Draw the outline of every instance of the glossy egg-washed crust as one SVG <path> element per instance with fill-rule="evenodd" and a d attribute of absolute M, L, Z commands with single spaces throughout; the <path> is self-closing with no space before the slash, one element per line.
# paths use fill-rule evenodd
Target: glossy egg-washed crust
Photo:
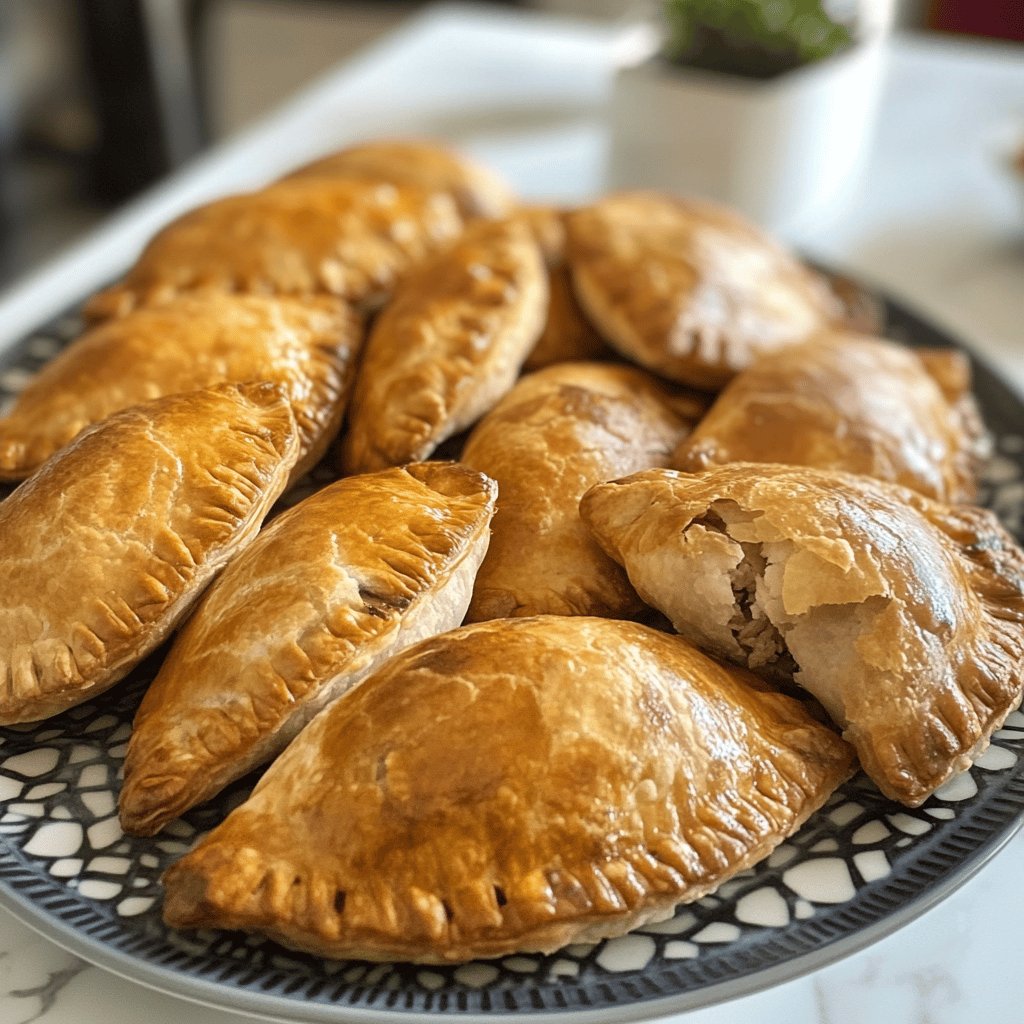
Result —
<path fill-rule="evenodd" d="M 341 461 L 346 473 L 365 472 L 427 458 L 442 441 L 471 425 L 512 387 L 522 364 L 542 331 L 547 307 L 547 278 L 539 247 L 527 227 L 516 220 L 496 220 L 474 224 L 452 248 L 410 274 L 374 325 L 358 372 L 341 450 Z"/>
<path fill-rule="evenodd" d="M 566 259 L 566 244 L 565 211 L 554 207 L 536 205 L 519 208 L 515 216 L 527 224 L 540 246 L 548 272 L 549 298 L 547 318 L 542 332 L 524 364 L 523 370 L 532 371 L 560 362 L 611 358 L 614 354 L 584 314 L 574 293 L 570 271 Z"/>
<path fill-rule="evenodd" d="M 766 462 L 808 466 L 859 473 L 913 488 L 928 497 L 956 503 L 973 499 L 985 441 L 978 416 L 970 408 L 970 369 L 964 355 L 950 351 L 944 359 L 963 363 L 959 376 L 947 366 L 941 383 L 929 372 L 939 356 L 933 352 L 925 362 L 913 351 L 887 341 L 853 334 L 831 333 L 763 355 L 731 381 L 673 458 L 675 468 L 692 472 L 731 462 Z M 958 376 L 963 384 L 955 396 L 947 397 L 942 384 L 951 389 L 951 377 Z"/>
<path fill-rule="evenodd" d="M 490 549 L 478 574 L 467 621 L 541 614 L 596 615 L 625 618 L 640 614 L 643 606 L 621 568 L 602 551 L 578 516 L 579 499 L 592 485 L 646 468 L 667 465 L 671 452 L 691 425 L 671 411 L 669 394 L 649 375 L 639 369 L 604 363 L 562 363 L 526 376 L 473 431 L 462 454 L 462 462 L 498 480 L 499 494 Z"/>
<path fill-rule="evenodd" d="M 357 684 L 391 656 L 416 641 L 460 625 L 469 601 L 473 577 L 487 546 L 497 486 L 482 474 L 453 463 L 425 463 L 344 479 L 320 491 L 275 519 L 211 587 L 178 637 L 137 712 L 125 763 L 125 780 L 120 797 L 121 821 L 127 832 L 148 834 L 282 750 L 317 711 Z"/>
<path fill-rule="evenodd" d="M 617 193 L 567 215 L 568 256 L 577 295 L 589 318 L 623 355 L 674 381 L 716 390 L 758 354 L 804 339 L 842 319 L 842 307 L 823 279 L 734 212 L 704 201 L 679 199 L 655 193 Z"/>
<path fill-rule="evenodd" d="M 292 474 L 298 478 L 317 462 L 339 430 L 356 353 L 362 340 L 363 322 L 343 303 L 331 298 L 279 299 L 269 297 L 215 294 L 181 297 L 168 306 L 137 310 L 92 328 L 42 368 L 17 399 L 8 415 L 0 419 L 0 480 L 22 480 L 87 427 L 124 408 L 167 395 L 223 383 L 271 382 L 282 385 L 291 403 L 301 438 L 300 458 Z"/>
<path fill-rule="evenodd" d="M 165 874 L 164 918 L 171 927 L 216 927 L 263 932 L 289 946 L 334 958 L 447 962 L 562 946 L 620 934 L 683 901 L 696 899 L 762 858 L 802 823 L 853 770 L 852 752 L 834 733 L 814 720 L 797 701 L 748 686 L 745 673 L 714 663 L 679 639 L 632 623 L 586 618 L 541 617 L 475 624 L 412 647 L 316 719 L 265 775 L 248 801 Z"/>
<path fill-rule="evenodd" d="M 171 632 L 218 571 L 255 536 L 266 513 L 284 487 L 298 455 L 298 435 L 289 405 L 279 386 L 229 385 L 173 396 L 122 411 L 82 434 L 0 504 L 0 689 L 0 725 L 43 719 L 90 698 L 118 681 Z"/>
<path fill-rule="evenodd" d="M 954 773 L 968 767 L 1022 696 L 1024 668 L 1024 554 L 987 509 L 939 504 L 904 488 L 851 474 L 774 465 L 736 464 L 693 475 L 658 469 L 594 488 L 582 501 L 581 514 L 609 553 L 625 565 L 642 596 L 661 611 L 670 608 L 679 573 L 670 572 L 671 558 L 688 557 L 687 529 L 721 510 L 742 520 L 730 535 L 751 543 L 791 542 L 780 589 L 786 613 L 795 620 L 826 608 L 832 620 L 845 613 L 859 628 L 853 642 L 824 640 L 815 662 L 800 661 L 803 676 L 815 676 L 827 688 L 844 686 L 833 702 L 842 709 L 844 735 L 856 748 L 864 768 L 887 796 L 916 806 Z M 854 662 L 863 667 L 855 686 L 829 683 L 832 658 L 845 670 Z M 666 571 L 651 574 L 661 559 Z"/>
<path fill-rule="evenodd" d="M 516 201 L 510 187 L 494 172 L 459 153 L 433 142 L 414 140 L 378 140 L 351 146 L 321 158 L 291 173 L 286 180 L 313 177 L 382 181 L 397 185 L 408 185 L 450 194 L 464 218 L 499 217 L 509 212 Z"/>
<path fill-rule="evenodd" d="M 376 305 L 390 294 L 398 278 L 411 267 L 453 241 L 464 225 L 450 196 L 418 189 L 370 182 L 311 178 L 283 182 L 258 192 L 231 196 L 202 206 L 172 222 L 151 240 L 123 281 L 97 294 L 85 306 L 86 319 L 95 320 L 122 315 L 139 305 L 163 304 L 188 291 L 236 292 L 281 295 L 331 294 L 360 307 Z"/>

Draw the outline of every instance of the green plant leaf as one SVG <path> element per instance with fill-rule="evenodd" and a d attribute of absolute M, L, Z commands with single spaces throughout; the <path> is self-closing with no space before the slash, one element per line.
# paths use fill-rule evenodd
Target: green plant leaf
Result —
<path fill-rule="evenodd" d="M 665 0 L 664 9 L 667 33 L 663 56 L 679 64 L 753 77 L 771 77 L 807 63 L 824 59 L 853 45 L 854 37 L 850 26 L 832 20 L 825 11 L 821 0 Z"/>

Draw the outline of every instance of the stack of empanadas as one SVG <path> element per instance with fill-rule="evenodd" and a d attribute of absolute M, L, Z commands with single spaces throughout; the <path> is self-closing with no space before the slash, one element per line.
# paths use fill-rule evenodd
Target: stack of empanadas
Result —
<path fill-rule="evenodd" d="M 166 920 L 175 927 L 245 928 L 324 956 L 447 962 L 614 936 L 709 892 L 789 837 L 860 764 L 886 795 L 913 806 L 974 760 L 1021 696 L 1024 680 L 1024 554 L 989 513 L 970 506 L 987 441 L 970 394 L 970 365 L 957 353 L 914 352 L 878 337 L 875 307 L 846 282 L 832 283 L 734 214 L 700 201 L 644 193 L 614 195 L 577 211 L 522 206 L 490 171 L 428 142 L 368 142 L 326 157 L 253 194 L 225 197 L 180 218 L 155 237 L 122 281 L 87 303 L 90 329 L 39 373 L 0 424 L 0 479 L 26 480 L 0 508 L 0 723 L 33 722 L 95 697 L 170 637 L 172 641 L 135 718 L 119 807 L 126 831 L 149 836 L 249 771 L 274 761 L 249 798 L 166 874 Z M 330 451 L 294 505 L 260 529 L 275 500 Z"/>

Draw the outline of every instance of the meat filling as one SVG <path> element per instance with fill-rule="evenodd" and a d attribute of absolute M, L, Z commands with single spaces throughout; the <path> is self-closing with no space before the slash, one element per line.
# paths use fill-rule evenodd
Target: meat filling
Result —
<path fill-rule="evenodd" d="M 738 544 L 743 556 L 729 574 L 735 608 L 727 623 L 738 647 L 738 651 L 747 667 L 775 680 L 790 681 L 798 671 L 799 667 L 787 647 L 784 635 L 769 616 L 759 597 L 765 589 L 765 575 L 768 563 L 760 543 L 743 542 Z M 707 514 L 692 524 L 712 533 L 717 533 L 732 540 L 725 520 L 712 509 Z"/>

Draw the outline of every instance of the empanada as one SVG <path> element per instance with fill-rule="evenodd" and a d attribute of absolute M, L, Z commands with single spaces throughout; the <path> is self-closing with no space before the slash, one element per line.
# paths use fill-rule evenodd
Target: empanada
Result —
<path fill-rule="evenodd" d="M 765 856 L 814 812 L 853 770 L 852 751 L 794 700 L 745 685 L 743 672 L 718 665 L 679 639 L 633 623 L 545 616 L 475 625 L 432 638 L 405 652 L 315 720 L 266 774 L 250 798 L 165 874 L 164 920 L 173 927 L 241 929 L 265 933 L 289 946 L 327 957 L 447 962 L 559 947 L 623 933 L 702 895 Z"/>
<path fill-rule="evenodd" d="M 542 331 L 547 305 L 546 273 L 538 246 L 527 227 L 514 219 L 476 223 L 452 248 L 409 275 L 374 325 L 357 375 L 340 459 L 347 473 L 365 472 L 427 458 L 441 442 L 474 423 L 511 388 L 522 364 Z"/>
<path fill-rule="evenodd" d="M 20 394 L 9 415 L 0 419 L 0 480 L 23 479 L 83 429 L 119 410 L 154 398 L 224 382 L 270 381 L 281 384 L 291 401 L 301 439 L 300 457 L 292 476 L 300 476 L 317 462 L 339 429 L 356 351 L 362 339 L 362 322 L 341 302 L 328 298 L 289 299 L 217 294 L 202 296 L 183 296 L 168 306 L 138 310 L 94 327 L 47 364 Z"/>
<path fill-rule="evenodd" d="M 901 487 L 843 473 L 775 465 L 735 464 L 692 476 L 658 469 L 594 488 L 582 501 L 581 513 L 607 551 L 625 566 L 638 593 L 670 619 L 682 634 L 706 649 L 770 676 L 793 678 L 818 698 L 858 752 L 865 770 L 886 795 L 915 807 L 950 776 L 969 766 L 1020 699 L 1024 675 L 1024 554 L 987 510 L 939 504 Z"/>
<path fill-rule="evenodd" d="M 844 274 L 829 269 L 825 269 L 820 272 L 841 308 L 841 323 L 844 329 L 857 333 L 879 336 L 885 336 L 888 314 L 884 300 L 870 290 L 861 282 Z"/>
<path fill-rule="evenodd" d="M 264 517 L 284 487 L 299 453 L 299 439 L 291 409 L 281 388 L 272 384 L 226 385 L 173 396 L 121 411 L 86 431 L 56 455 L 0 505 L 0 725 L 39 720 L 89 699 L 117 682 L 169 635 L 225 563 L 254 538 Z"/>
<path fill-rule="evenodd" d="M 736 213 L 705 201 L 679 199 L 655 193 L 620 193 L 568 214 L 568 258 L 577 294 L 586 313 L 602 333 L 622 354 L 673 380 L 697 387 L 717 389 L 761 352 L 805 339 L 841 319 L 842 307 L 823 280 Z"/>
<path fill-rule="evenodd" d="M 976 415 L 969 411 L 969 365 L 964 357 L 952 351 L 947 358 L 963 360 L 962 389 L 951 403 L 916 352 L 890 342 L 853 334 L 831 333 L 763 355 L 730 382 L 672 460 L 680 470 L 695 471 L 730 462 L 769 462 L 850 471 L 901 484 L 932 498 L 955 502 L 973 499 L 981 446 Z"/>
<path fill-rule="evenodd" d="M 601 550 L 579 518 L 578 502 L 590 486 L 643 468 L 666 465 L 671 452 L 690 425 L 670 409 L 670 397 L 651 376 L 635 368 L 599 363 L 562 363 L 522 378 L 510 394 L 472 431 L 461 460 L 499 481 L 499 494 L 490 550 L 479 572 L 468 616 L 468 621 L 546 613 L 630 617 L 642 611 L 642 605 L 621 569 Z"/>
<path fill-rule="evenodd" d="M 463 217 L 498 217 L 510 212 L 515 200 L 511 189 L 497 174 L 463 155 L 434 142 L 384 139 L 357 144 L 319 159 L 290 174 L 289 179 L 304 177 L 348 178 L 388 182 L 397 185 L 410 185 L 450 194 Z"/>
<path fill-rule="evenodd" d="M 539 244 L 548 270 L 549 302 L 546 322 L 541 334 L 523 366 L 524 370 L 531 371 L 561 362 L 600 359 L 610 357 L 612 353 L 597 331 L 585 316 L 575 296 L 566 257 L 565 212 L 554 207 L 536 205 L 522 208 L 515 215 L 527 223 Z"/>
<path fill-rule="evenodd" d="M 120 808 L 123 828 L 135 834 L 151 834 L 188 808 L 209 798 L 232 780 L 279 753 L 316 713 L 350 689 L 405 646 L 461 624 L 469 601 L 474 575 L 487 547 L 497 486 L 482 474 L 453 463 L 427 463 L 339 480 L 278 517 L 212 586 L 177 639 L 139 708 L 127 754 Z"/>
<path fill-rule="evenodd" d="M 360 307 L 376 306 L 389 295 L 397 279 L 411 267 L 451 242 L 462 231 L 463 223 L 450 196 L 418 189 L 369 182 L 310 178 L 283 182 L 258 192 L 231 196 L 202 206 L 171 223 L 153 238 L 122 282 L 96 295 L 85 305 L 86 318 L 93 320 L 122 315 L 139 305 L 162 304 L 187 291 L 237 292 L 280 295 L 332 294 Z"/>

